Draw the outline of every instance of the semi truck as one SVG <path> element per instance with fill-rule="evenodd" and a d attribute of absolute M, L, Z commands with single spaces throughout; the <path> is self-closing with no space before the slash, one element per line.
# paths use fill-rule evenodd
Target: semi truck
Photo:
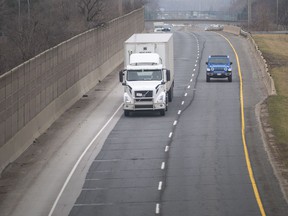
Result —
<path fill-rule="evenodd" d="M 168 101 L 171 102 L 173 98 L 174 78 L 174 68 L 173 45 L 173 33 L 167 33 L 163 34 L 159 33 L 141 33 L 132 35 L 129 39 L 125 41 L 124 48 L 124 69 L 119 72 L 119 79 L 124 87 L 123 103 L 124 115 L 129 116 L 130 112 L 146 110 L 151 110 L 159 112 L 163 117 L 168 109 Z"/>

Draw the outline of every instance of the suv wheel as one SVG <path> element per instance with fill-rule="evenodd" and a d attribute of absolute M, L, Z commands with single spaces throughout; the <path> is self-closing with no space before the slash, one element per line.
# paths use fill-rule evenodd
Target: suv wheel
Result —
<path fill-rule="evenodd" d="M 207 74 L 206 77 L 206 82 L 210 82 L 210 78 Z"/>
<path fill-rule="evenodd" d="M 228 81 L 231 82 L 232 82 L 232 75 L 228 77 Z"/>

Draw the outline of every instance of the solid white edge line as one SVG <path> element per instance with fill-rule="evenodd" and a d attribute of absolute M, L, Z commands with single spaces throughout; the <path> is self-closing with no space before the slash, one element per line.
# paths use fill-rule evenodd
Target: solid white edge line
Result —
<path fill-rule="evenodd" d="M 69 174 L 56 199 L 48 215 L 48 216 L 52 216 L 52 214 L 53 214 L 57 204 L 58 204 L 59 200 L 73 175 L 78 166 L 85 155 L 94 142 L 99 136 L 107 126 L 112 120 L 120 109 L 122 108 L 123 104 L 123 102 L 117 109 L 112 116 L 106 123 L 92 140 L 80 156 L 76 163 Z"/>

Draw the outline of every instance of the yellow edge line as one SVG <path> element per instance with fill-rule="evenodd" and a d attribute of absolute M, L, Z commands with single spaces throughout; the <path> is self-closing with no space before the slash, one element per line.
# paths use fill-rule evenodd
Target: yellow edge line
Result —
<path fill-rule="evenodd" d="M 251 183 L 252 183 L 252 185 L 254 193 L 258 206 L 262 216 L 266 216 L 266 215 L 257 186 L 254 176 L 252 168 L 246 141 L 245 128 L 245 122 L 244 109 L 243 90 L 243 85 L 242 74 L 240 65 L 238 55 L 234 47 L 230 41 L 224 36 L 220 34 L 219 35 L 221 36 L 227 41 L 233 50 L 236 57 L 237 63 L 238 71 L 240 82 L 240 98 L 241 114 L 241 118 L 242 126 L 241 130 L 242 134 L 242 139 L 245 156 L 247 167 Z"/>

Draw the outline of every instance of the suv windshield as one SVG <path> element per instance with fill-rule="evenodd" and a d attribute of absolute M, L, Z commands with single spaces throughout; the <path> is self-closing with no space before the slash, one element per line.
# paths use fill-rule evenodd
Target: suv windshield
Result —
<path fill-rule="evenodd" d="M 210 64 L 229 64 L 229 59 L 225 57 L 211 57 L 208 62 Z"/>
<path fill-rule="evenodd" d="M 162 80 L 162 75 L 161 70 L 128 70 L 127 73 L 127 81 L 158 81 Z"/>

